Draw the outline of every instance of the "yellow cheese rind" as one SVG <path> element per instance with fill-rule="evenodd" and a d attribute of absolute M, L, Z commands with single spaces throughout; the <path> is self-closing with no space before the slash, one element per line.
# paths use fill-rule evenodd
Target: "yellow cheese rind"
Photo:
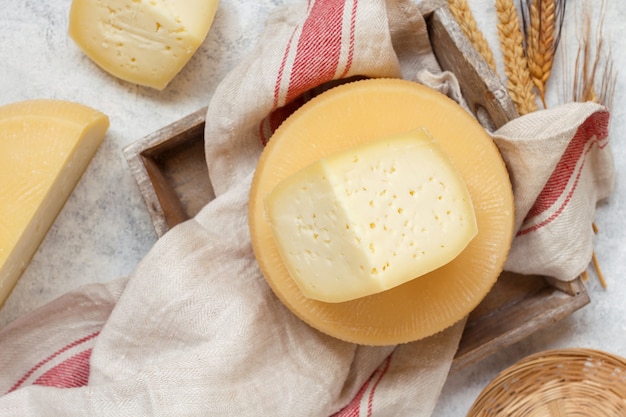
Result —
<path fill-rule="evenodd" d="M 0 181 L 3 189 L 0 195 L 0 305 L 5 301 L 20 276 L 23 272 L 102 141 L 109 126 L 109 117 L 94 109 L 77 103 L 58 100 L 30 100 L 0 107 Z"/>
<path fill-rule="evenodd" d="M 252 244 L 256 258 L 267 282 L 277 296 L 294 314 L 313 327 L 331 336 L 354 343 L 369 345 L 385 345 L 408 342 L 432 335 L 456 323 L 472 311 L 487 294 L 499 276 L 507 256 L 513 233 L 513 196 L 507 170 L 497 148 L 483 127 L 458 104 L 438 92 L 413 82 L 397 79 L 370 79 L 337 86 L 309 101 L 284 122 L 271 138 L 258 163 L 250 192 L 249 221 Z M 375 139 L 406 132 L 423 126 L 431 132 L 463 178 L 473 202 L 479 232 L 462 253 L 449 263 L 419 278 L 384 292 L 341 303 L 325 303 L 305 297 L 287 271 L 278 252 L 264 209 L 264 200 L 278 183 L 290 175 L 321 158 Z"/>
<path fill-rule="evenodd" d="M 205 39 L 212 24 L 219 0 L 157 0 L 143 1 L 121 0 L 73 0 L 69 18 L 69 35 L 90 59 L 107 72 L 123 80 L 161 90 L 180 72 Z"/>
<path fill-rule="evenodd" d="M 446 264 L 459 254 L 478 232 L 470 195 L 461 177 L 434 138 L 422 128 L 391 137 L 373 141 L 319 160 L 281 181 L 266 199 L 265 206 L 279 253 L 290 275 L 306 297 L 326 302 L 344 302 L 390 289 L 423 275 Z"/>

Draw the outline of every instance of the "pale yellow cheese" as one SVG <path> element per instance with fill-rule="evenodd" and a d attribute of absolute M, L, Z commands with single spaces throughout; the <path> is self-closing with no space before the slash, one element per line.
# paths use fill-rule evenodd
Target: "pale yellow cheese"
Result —
<path fill-rule="evenodd" d="M 219 0 L 73 0 L 69 20 L 69 34 L 86 55 L 107 72 L 123 80 L 161 90 L 180 72 L 205 39 L 212 24 Z"/>
<path fill-rule="evenodd" d="M 470 195 L 461 177 L 434 138 L 422 128 L 391 137 L 373 141 L 319 160 L 290 176 L 278 184 L 266 200 L 266 209 L 279 252 L 289 272 L 305 296 L 325 302 L 342 302 L 384 291 L 416 278 L 444 265 L 456 257 L 478 232 Z"/>
<path fill-rule="evenodd" d="M 395 79 L 370 79 L 350 83 L 330 89 L 310 100 L 289 117 L 271 137 L 261 156 L 255 172 L 250 193 L 249 220 L 252 245 L 260 268 L 269 286 L 290 311 L 313 327 L 331 336 L 354 343 L 372 345 L 389 345 L 417 340 L 437 333 L 467 316 L 480 302 L 496 282 L 507 256 L 513 233 L 513 196 L 507 170 L 498 150 L 487 132 L 466 110 L 441 93 L 411 81 Z M 325 157 L 379 139 L 420 128 L 425 127 L 437 141 L 460 174 L 470 194 L 474 209 L 478 232 L 461 253 L 448 263 L 420 277 L 385 291 L 341 303 L 328 303 L 306 297 L 288 271 L 279 253 L 266 212 L 265 201 L 279 183 L 309 165 Z"/>
<path fill-rule="evenodd" d="M 0 305 L 5 301 L 20 276 L 26 268 L 48 230 L 92 158 L 104 137 L 109 125 L 109 117 L 98 111 L 77 103 L 55 100 L 30 100 L 0 107 L 0 196 Z"/>

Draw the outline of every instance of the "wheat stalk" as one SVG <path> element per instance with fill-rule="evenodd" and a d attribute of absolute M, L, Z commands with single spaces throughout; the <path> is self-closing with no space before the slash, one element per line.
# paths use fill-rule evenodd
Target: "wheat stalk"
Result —
<path fill-rule="evenodd" d="M 496 0 L 496 10 L 498 18 L 498 23 L 497 27 L 501 50 L 503 55 L 504 70 L 507 78 L 507 88 L 519 114 L 523 115 L 537 110 L 536 96 L 533 90 L 533 86 L 524 49 L 524 38 L 521 29 L 520 22 L 517 10 L 512 0 Z"/>
<path fill-rule="evenodd" d="M 578 102 L 591 101 L 597 101 L 597 97 L 595 89 L 595 75 L 599 61 L 599 52 L 593 57 L 591 35 L 591 12 L 589 3 L 585 3 L 582 18 L 583 19 L 581 32 L 582 36 L 579 42 L 575 63 L 573 91 L 571 99 Z M 601 50 L 602 46 L 602 38 L 600 37 L 596 46 L 596 50 Z"/>
<path fill-rule="evenodd" d="M 486 39 L 483 34 L 478 28 L 476 21 L 466 0 L 448 0 L 448 7 L 451 13 L 461 28 L 463 33 L 478 52 L 491 68 L 495 72 L 497 72 L 496 65 L 493 53 Z"/>
<path fill-rule="evenodd" d="M 564 18 L 565 6 L 565 0 L 521 0 L 527 60 L 531 78 L 536 87 L 544 107 L 546 109 L 546 85 L 550 76 L 555 55 L 559 43 L 561 30 Z"/>
<path fill-rule="evenodd" d="M 616 82 L 616 73 L 613 63 L 610 49 L 606 52 L 602 33 L 606 1 L 602 0 L 595 41 L 592 38 L 592 24 L 591 20 L 592 12 L 589 0 L 584 3 L 582 15 L 582 26 L 574 69 L 574 76 L 570 101 L 594 101 L 611 108 Z M 600 75 L 599 82 L 596 75 Z"/>

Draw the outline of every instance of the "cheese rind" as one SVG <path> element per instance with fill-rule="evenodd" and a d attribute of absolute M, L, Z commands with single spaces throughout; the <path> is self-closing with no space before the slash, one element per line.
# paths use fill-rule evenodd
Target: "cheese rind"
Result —
<path fill-rule="evenodd" d="M 492 288 L 502 270 L 513 237 L 513 194 L 506 167 L 490 135 L 467 111 L 445 95 L 418 83 L 399 79 L 368 79 L 337 86 L 311 99 L 283 122 L 270 139 L 259 160 L 251 187 L 248 218 L 252 245 L 256 259 L 268 285 L 290 311 L 314 328 L 342 340 L 363 345 L 390 345 L 422 339 L 441 331 L 467 316 Z M 447 264 L 423 276 L 386 291 L 342 303 L 327 303 L 305 297 L 288 272 L 279 254 L 265 210 L 265 199 L 279 183 L 289 176 L 320 159 L 367 142 L 424 127 L 435 137 L 462 177 L 471 195 L 479 232 L 461 253 Z"/>
<path fill-rule="evenodd" d="M 70 12 L 69 27 L 69 35 L 90 59 L 106 71 L 123 80 L 161 90 L 180 72 L 205 39 L 212 24 L 219 0 L 158 0 L 142 1 L 120 0 L 73 0 Z"/>
<path fill-rule="evenodd" d="M 423 129 L 413 131 L 365 144 L 321 159 L 282 181 L 266 199 L 266 209 L 279 252 L 290 274 L 306 297 L 326 302 L 342 302 L 384 291 L 416 278 L 444 265 L 456 257 L 478 232 L 470 195 L 461 177 L 434 138 Z"/>
<path fill-rule="evenodd" d="M 20 276 L 23 272 L 102 141 L 109 126 L 109 118 L 99 111 L 77 103 L 57 100 L 30 100 L 0 107 L 0 181 L 2 188 L 0 195 L 0 306 L 5 301 Z"/>

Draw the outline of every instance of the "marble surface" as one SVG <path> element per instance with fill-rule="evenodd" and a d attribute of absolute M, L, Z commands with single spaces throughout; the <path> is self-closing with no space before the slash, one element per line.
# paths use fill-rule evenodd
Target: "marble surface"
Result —
<path fill-rule="evenodd" d="M 29 2 L 0 1 L 3 11 L 0 21 L 0 105 L 33 98 L 52 98 L 72 100 L 97 108 L 110 116 L 111 126 L 101 147 L 49 232 L 31 263 L 0 312 L 0 328 L 22 315 L 72 289 L 89 282 L 103 282 L 129 274 L 156 241 L 156 236 L 140 194 L 122 153 L 124 147 L 150 133 L 206 105 L 219 81 L 255 43 L 267 14 L 283 1 L 222 0 L 209 36 L 188 64 L 167 89 L 161 92 L 120 81 L 104 73 L 81 52 L 67 35 L 69 0 Z M 434 416 L 463 416 L 483 387 L 501 371 L 526 355 L 546 349 L 568 347 L 586 347 L 602 349 L 626 357 L 626 284 L 623 271 L 623 260 L 626 256 L 625 216 L 626 186 L 623 180 L 626 161 L 624 87 L 619 79 L 612 114 L 611 137 L 617 172 L 614 194 L 598 208 L 596 223 L 600 231 L 596 238 L 595 249 L 609 286 L 606 290 L 600 287 L 592 269 L 588 287 L 592 300 L 591 304 L 567 318 L 448 378 L 435 411 Z M 608 2 L 604 27 L 606 38 L 611 43 L 613 60 L 618 70 L 626 66 L 626 41 L 622 33 L 626 19 L 626 5 L 622 2 Z M 471 0 L 471 6 L 481 27 L 492 45 L 497 45 L 493 0 Z M 570 49 L 575 47 L 574 21 L 582 0 L 570 0 L 564 39 Z M 572 54 L 567 64 L 557 61 L 552 82 L 556 93 L 549 97 L 549 103 L 557 103 L 564 70 L 571 69 Z"/>

